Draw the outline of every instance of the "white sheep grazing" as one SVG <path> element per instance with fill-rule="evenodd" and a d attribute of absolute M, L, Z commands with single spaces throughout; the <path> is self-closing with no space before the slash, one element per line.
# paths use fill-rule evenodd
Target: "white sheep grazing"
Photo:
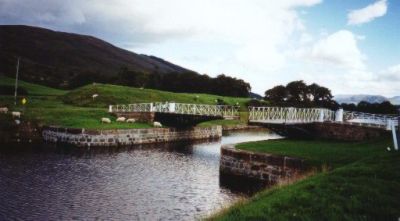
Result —
<path fill-rule="evenodd" d="M 11 112 L 12 116 L 12 117 L 16 118 L 20 118 L 21 116 L 21 112 Z"/>
<path fill-rule="evenodd" d="M 8 112 L 8 108 L 6 107 L 1 107 L 0 109 L 0 113 L 2 113 L 7 114 Z"/>
<path fill-rule="evenodd" d="M 108 118 L 101 118 L 101 122 L 104 123 L 109 123 L 107 124 L 111 123 L 111 120 Z"/>
<path fill-rule="evenodd" d="M 124 117 L 119 117 L 115 120 L 118 122 L 125 122 L 126 120 L 126 118 Z"/>
<path fill-rule="evenodd" d="M 125 121 L 128 123 L 135 123 L 136 120 L 132 118 L 130 118 Z"/>
<path fill-rule="evenodd" d="M 153 122 L 153 126 L 156 127 L 162 127 L 162 124 L 159 122 Z"/>

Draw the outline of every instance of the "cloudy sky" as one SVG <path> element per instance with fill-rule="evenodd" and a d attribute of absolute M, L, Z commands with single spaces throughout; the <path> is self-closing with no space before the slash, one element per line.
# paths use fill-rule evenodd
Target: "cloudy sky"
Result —
<path fill-rule="evenodd" d="M 303 79 L 308 83 L 314 82 L 331 88 L 334 94 L 365 94 L 400 95 L 400 0 L 364 0 L 354 1 L 332 0 L 282 0 L 276 1 L 254 0 L 88 0 L 0 0 L 0 24 L 22 24 L 46 27 L 56 30 L 93 35 L 129 50 L 139 53 L 155 55 L 200 73 L 206 73 L 212 76 L 222 73 L 244 79 L 252 84 L 253 91 L 263 94 L 266 89 L 295 80 Z"/>

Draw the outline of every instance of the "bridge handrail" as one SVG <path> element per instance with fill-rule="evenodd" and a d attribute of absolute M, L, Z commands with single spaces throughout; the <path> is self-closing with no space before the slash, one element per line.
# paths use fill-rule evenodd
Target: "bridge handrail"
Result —
<path fill-rule="evenodd" d="M 109 105 L 109 112 L 113 113 L 118 112 L 149 112 L 170 113 L 183 114 L 198 115 L 217 116 L 230 117 L 234 117 L 239 116 L 239 106 L 220 105 L 198 104 L 181 103 L 171 102 L 156 102 L 152 103 L 143 103 L 127 104 Z"/>
<path fill-rule="evenodd" d="M 323 108 L 305 108 L 283 107 L 249 107 L 249 121 L 265 121 L 287 123 L 305 123 L 326 121 L 330 121 L 334 120 L 335 112 L 331 110 Z"/>
<path fill-rule="evenodd" d="M 345 111 L 343 113 L 343 120 L 346 122 L 352 122 L 364 124 L 377 125 L 381 125 L 385 126 L 386 125 L 393 124 L 398 127 L 398 116 L 394 115 L 375 114 L 359 112 Z"/>

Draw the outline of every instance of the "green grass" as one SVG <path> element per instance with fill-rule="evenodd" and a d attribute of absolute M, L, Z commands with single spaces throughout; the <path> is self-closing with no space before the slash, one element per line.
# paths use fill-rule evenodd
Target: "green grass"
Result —
<path fill-rule="evenodd" d="M 23 98 L 18 96 L 18 104 L 15 108 L 13 104 L 13 96 L 0 95 L 0 106 L 5 106 L 9 107 L 13 110 L 23 111 L 24 118 L 28 120 L 34 120 L 46 125 L 52 125 L 68 127 L 108 129 L 146 128 L 151 125 L 140 123 L 129 124 L 125 123 L 116 123 L 115 118 L 106 111 L 109 104 L 121 104 L 145 102 L 156 102 L 171 101 L 187 103 L 194 103 L 215 104 L 215 100 L 221 99 L 231 105 L 239 104 L 242 109 L 246 109 L 245 104 L 250 98 L 236 98 L 205 94 L 176 93 L 147 89 L 143 89 L 121 86 L 101 84 L 89 85 L 70 91 L 59 90 L 35 84 L 19 81 L 19 85 L 29 92 L 27 98 L 28 102 L 23 108 L 19 101 Z M 0 76 L 0 85 L 14 85 L 14 79 Z M 109 124 L 101 124 L 100 119 L 104 116 L 112 119 L 113 123 Z M 243 122 L 241 121 L 223 121 L 218 123 L 233 125 Z M 94 93 L 100 95 L 95 99 L 91 98 Z M 208 126 L 216 125 L 216 122 L 211 122 Z"/>
<path fill-rule="evenodd" d="M 221 99 L 229 105 L 240 105 L 242 110 L 246 110 L 245 103 L 251 99 L 247 98 L 242 98 L 228 97 L 206 94 L 184 93 L 176 93 L 157 90 L 149 89 L 144 89 L 122 86 L 103 84 L 96 84 L 94 85 L 89 85 L 79 88 L 68 93 L 63 96 L 65 103 L 77 106 L 92 107 L 106 107 L 110 104 L 124 104 L 135 103 L 158 102 L 164 102 L 168 101 L 170 102 L 187 103 L 216 104 L 216 99 Z M 94 93 L 100 95 L 95 99 L 91 98 Z"/>
<path fill-rule="evenodd" d="M 246 150 L 257 152 L 262 152 L 288 156 L 300 157 L 313 166 L 324 165 L 328 165 L 332 167 L 340 166 L 369 156 L 377 154 L 387 149 L 385 148 L 392 145 L 392 144 L 390 139 L 377 140 L 373 141 L 353 142 L 326 140 L 315 140 L 311 141 L 307 140 L 287 139 L 281 139 L 277 140 L 273 140 L 243 143 L 237 145 L 236 148 Z"/>
<path fill-rule="evenodd" d="M 248 112 L 240 112 L 239 115 L 240 115 L 240 119 L 230 120 L 223 119 L 217 120 L 208 121 L 200 123 L 196 126 L 203 127 L 207 127 L 211 126 L 220 125 L 224 127 L 232 127 L 240 125 L 247 125 L 248 121 Z"/>
<path fill-rule="evenodd" d="M 259 193 L 248 201 L 239 203 L 213 216 L 209 220 L 397 220 L 400 216 L 400 158 L 400 153 L 386 150 L 387 146 L 393 146 L 390 139 L 384 138 L 373 142 L 345 142 L 286 140 L 257 142 L 241 144 L 237 146 L 242 149 L 301 157 L 313 162 L 314 165 L 327 163 L 333 166 L 332 170 L 320 173 L 289 185 L 273 187 Z"/>
<path fill-rule="evenodd" d="M 23 88 L 27 91 L 29 95 L 44 96 L 55 96 L 62 95 L 69 92 L 65 90 L 61 90 L 48 87 L 36 84 L 34 84 L 19 80 L 18 83 L 19 87 Z M 0 76 L 0 87 L 1 85 L 8 86 L 14 86 L 15 84 L 15 79 L 10 78 L 2 76 Z"/>
<path fill-rule="evenodd" d="M 12 104 L 13 100 L 13 96 L 0 96 L 0 106 L 6 105 L 10 107 L 14 110 L 21 111 L 23 112 L 23 119 L 33 120 L 42 124 L 75 128 L 100 129 L 117 129 L 140 128 L 147 128 L 152 127 L 148 124 L 142 123 L 135 123 L 131 124 L 120 122 L 119 123 L 115 122 L 115 117 L 108 113 L 106 108 L 78 107 L 64 104 L 58 97 L 50 96 L 28 96 L 28 102 L 25 106 L 19 105 L 15 108 Z M 102 124 L 99 120 L 103 117 L 107 117 L 112 120 L 112 124 Z"/>

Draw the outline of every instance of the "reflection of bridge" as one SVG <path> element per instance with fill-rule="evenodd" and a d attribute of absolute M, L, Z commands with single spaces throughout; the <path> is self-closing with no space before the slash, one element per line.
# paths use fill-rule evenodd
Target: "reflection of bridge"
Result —
<path fill-rule="evenodd" d="M 268 124 L 283 124 L 287 125 L 306 124 L 321 122 L 333 122 L 357 125 L 371 127 L 383 128 L 389 130 L 394 126 L 398 125 L 397 117 L 389 115 L 382 115 L 354 112 L 347 112 L 340 109 L 336 112 L 328 109 L 320 108 L 304 108 L 282 107 L 249 107 L 249 123 Z"/>

